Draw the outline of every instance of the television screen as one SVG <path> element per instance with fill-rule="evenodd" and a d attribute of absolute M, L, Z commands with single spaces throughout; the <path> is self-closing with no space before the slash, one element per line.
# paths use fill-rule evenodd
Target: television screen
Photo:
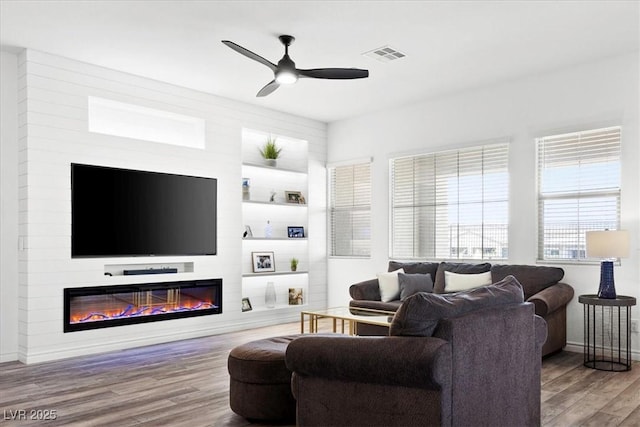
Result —
<path fill-rule="evenodd" d="M 159 256 L 164 255 L 216 255 L 216 237 L 217 179 L 77 164 L 71 164 L 72 210 L 72 236 L 71 253 L 73 257 Z"/>

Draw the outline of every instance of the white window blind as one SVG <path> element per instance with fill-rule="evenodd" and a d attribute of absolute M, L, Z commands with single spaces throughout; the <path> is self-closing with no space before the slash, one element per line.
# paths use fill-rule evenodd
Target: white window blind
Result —
<path fill-rule="evenodd" d="M 620 127 L 606 128 L 545 137 L 537 139 L 538 163 L 538 258 L 542 260 L 569 260 L 580 261 L 586 258 L 585 232 L 591 230 L 618 229 L 620 216 L 620 176 L 621 170 L 620 147 Z"/>
<path fill-rule="evenodd" d="M 508 144 L 501 143 L 476 147 L 394 159 L 390 160 L 391 188 L 391 223 L 390 254 L 391 258 L 504 259 L 508 257 Z"/>
<path fill-rule="evenodd" d="M 329 168 L 329 187 L 330 209 L 329 221 L 330 239 L 330 256 L 369 257 L 371 252 L 371 185 L 370 162 L 356 164 L 332 167 Z"/>

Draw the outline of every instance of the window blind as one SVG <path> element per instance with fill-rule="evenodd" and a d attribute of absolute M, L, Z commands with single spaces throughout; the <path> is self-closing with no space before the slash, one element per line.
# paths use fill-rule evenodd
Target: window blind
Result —
<path fill-rule="evenodd" d="M 329 168 L 329 204 L 330 256 L 343 256 L 366 257 L 370 256 L 371 250 L 371 183 L 370 162 L 333 167 Z"/>
<path fill-rule="evenodd" d="M 538 256 L 539 260 L 586 260 L 585 232 L 591 230 L 618 229 L 620 217 L 620 177 L 621 169 L 620 146 L 620 127 L 605 128 L 545 137 L 537 139 L 538 163 Z"/>
<path fill-rule="evenodd" d="M 390 253 L 391 258 L 503 259 L 508 257 L 508 144 L 502 143 L 414 156 L 390 159 L 391 222 Z"/>

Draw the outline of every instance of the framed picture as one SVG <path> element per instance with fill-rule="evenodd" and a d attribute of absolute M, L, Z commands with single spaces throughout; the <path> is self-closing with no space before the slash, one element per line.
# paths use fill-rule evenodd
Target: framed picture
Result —
<path fill-rule="evenodd" d="M 243 298 L 242 301 L 242 312 L 252 311 L 252 306 L 250 302 L 249 298 Z"/>
<path fill-rule="evenodd" d="M 245 230 L 243 234 L 243 238 L 249 238 L 253 237 L 253 234 L 251 229 L 250 226 L 246 225 L 245 228 Z"/>
<path fill-rule="evenodd" d="M 252 252 L 252 265 L 254 273 L 271 272 L 275 272 L 274 252 Z"/>
<path fill-rule="evenodd" d="M 304 238 L 305 236 L 304 231 L 304 227 L 300 226 L 289 226 L 287 227 L 288 233 L 288 237 L 291 238 Z"/>
<path fill-rule="evenodd" d="M 289 305 L 302 305 L 303 303 L 303 289 L 301 288 L 289 288 Z"/>
<path fill-rule="evenodd" d="M 285 198 L 287 203 L 292 203 L 299 204 L 304 203 L 304 199 L 302 196 L 301 192 L 293 191 L 285 191 Z"/>

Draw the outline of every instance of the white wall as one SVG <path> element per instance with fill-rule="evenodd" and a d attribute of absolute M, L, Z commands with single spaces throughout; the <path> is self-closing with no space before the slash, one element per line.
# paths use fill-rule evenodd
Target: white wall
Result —
<path fill-rule="evenodd" d="M 18 359 L 18 311 L 17 307 L 18 259 L 18 141 L 17 130 L 18 126 L 17 103 L 17 56 L 8 52 L 0 51 L 0 195 L 0 362 Z"/>
<path fill-rule="evenodd" d="M 8 99 L 8 112 L 3 107 L 3 164 L 2 185 L 3 203 L 2 344 L 7 360 L 15 350 L 12 337 L 18 335 L 18 360 L 28 363 L 230 331 L 300 319 L 299 315 L 291 309 L 256 313 L 241 313 L 242 232 L 241 185 L 241 130 L 246 127 L 305 140 L 309 143 L 309 187 L 325 188 L 326 124 L 261 108 L 128 74 L 39 52 L 27 50 L 18 55 L 3 54 L 2 89 L 17 94 L 18 128 L 4 132 L 5 112 L 9 123 L 17 102 Z M 212 177 L 218 178 L 218 256 L 97 259 L 70 259 L 71 210 L 70 205 L 70 166 L 72 162 Z M 211 277 L 223 277 L 223 314 L 63 334 L 63 288 L 144 282 L 160 280 L 152 276 L 104 277 L 106 264 L 141 264 L 148 263 L 194 262 L 194 272 L 172 275 L 162 280 L 187 280 Z M 206 121 L 206 149 L 202 150 L 92 133 L 87 130 L 87 96 L 95 96 L 201 118 Z M 312 308 L 326 305 L 326 270 L 325 233 L 315 233 L 310 240 L 309 288 Z M 308 196 L 310 227 L 317 223 L 322 231 L 326 222 L 324 193 Z M 15 247 L 18 234 L 25 245 L 17 254 L 5 253 L 5 247 Z M 18 306 L 18 323 L 4 320 L 12 316 L 9 306 Z M 15 133 L 18 139 L 16 156 L 4 158 L 4 147 L 15 151 Z M 17 196 L 18 200 L 7 200 L 5 212 L 5 194 Z M 4 177 L 17 172 L 17 180 Z M 5 243 L 5 230 L 9 237 Z"/>
<path fill-rule="evenodd" d="M 506 136 L 510 141 L 510 218 L 509 263 L 536 264 L 536 229 L 535 138 L 544 135 L 614 125 L 622 125 L 622 226 L 632 233 L 632 254 L 615 271 L 618 294 L 634 296 L 640 300 L 639 242 L 640 238 L 640 198 L 637 189 L 640 185 L 640 155 L 638 107 L 639 79 L 638 54 L 633 54 L 521 79 L 403 107 L 329 124 L 329 161 L 334 162 L 369 156 L 373 156 L 372 257 L 366 260 L 329 259 L 329 306 L 344 305 L 349 301 L 348 286 L 354 282 L 375 277 L 375 273 L 386 269 L 388 258 L 388 159 L 399 153 L 433 151 Z M 577 295 L 597 292 L 599 280 L 599 266 L 559 265 L 565 269 L 565 281 L 573 286 Z M 568 341 L 581 348 L 583 333 L 582 307 L 575 297 L 568 309 Z M 633 334 L 632 341 L 637 357 L 640 347 L 640 336 Z M 633 319 L 640 319 L 640 307 L 633 310 Z"/>

